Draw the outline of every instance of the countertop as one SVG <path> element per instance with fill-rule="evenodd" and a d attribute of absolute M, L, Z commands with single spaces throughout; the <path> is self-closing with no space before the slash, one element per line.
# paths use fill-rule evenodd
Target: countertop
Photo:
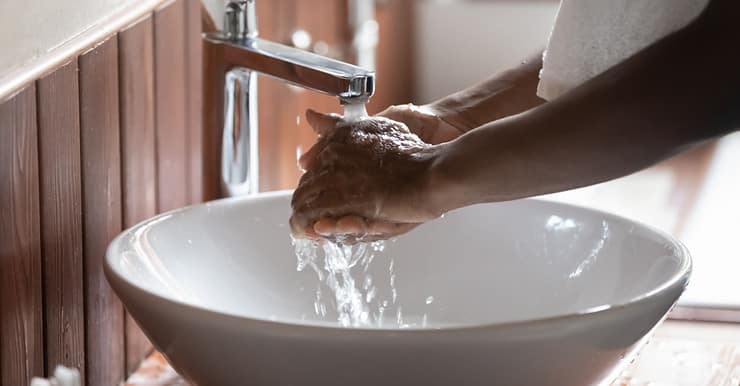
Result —
<path fill-rule="evenodd" d="M 610 386 L 740 386 L 740 324 L 705 323 L 668 320 L 657 328 L 653 336 L 634 361 Z M 127 382 L 124 386 L 190 386 L 190 384 L 180 377 L 167 363 L 166 359 L 159 353 L 154 353 L 144 361 L 139 369 Z"/>

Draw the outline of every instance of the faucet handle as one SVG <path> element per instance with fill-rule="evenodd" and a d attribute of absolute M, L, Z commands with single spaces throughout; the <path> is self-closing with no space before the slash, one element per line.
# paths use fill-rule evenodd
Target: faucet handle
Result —
<path fill-rule="evenodd" d="M 253 38 L 258 35 L 257 28 L 256 19 L 255 0 L 232 0 L 227 3 L 225 9 L 224 18 L 223 33 L 228 40 L 239 40 L 248 37 Z"/>

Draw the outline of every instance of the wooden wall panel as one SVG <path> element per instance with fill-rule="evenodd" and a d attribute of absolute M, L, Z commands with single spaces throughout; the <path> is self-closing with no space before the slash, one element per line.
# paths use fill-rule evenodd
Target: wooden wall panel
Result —
<path fill-rule="evenodd" d="M 156 170 L 154 84 L 154 61 L 153 22 L 151 17 L 147 17 L 119 33 L 120 122 L 121 142 L 123 222 L 125 229 L 156 214 L 156 189 L 157 185 Z M 151 345 L 132 318 L 128 314 L 125 321 L 126 341 L 126 369 L 130 372 L 136 369 L 139 363 L 151 349 Z"/>
<path fill-rule="evenodd" d="M 189 163 L 188 167 L 189 185 L 189 191 L 188 204 L 197 203 L 203 201 L 202 178 L 203 163 L 202 154 L 202 113 L 203 109 L 202 66 L 202 47 L 201 4 L 200 0 L 183 0 L 186 4 L 186 15 L 185 19 L 186 35 L 186 64 L 187 68 L 186 83 L 188 139 L 188 153 Z"/>
<path fill-rule="evenodd" d="M 123 216 L 124 226 L 128 227 L 156 214 L 157 187 L 156 166 L 156 137 L 155 130 L 153 24 L 151 17 L 147 17 L 119 33 L 120 101 L 120 131 L 121 139 L 123 200 L 124 206 Z"/>
<path fill-rule="evenodd" d="M 80 117 L 83 175 L 83 213 L 84 235 L 86 318 L 87 385 L 117 385 L 125 378 L 124 360 L 124 320 L 123 307 L 105 279 L 102 265 L 106 249 L 109 243 L 122 229 L 119 123 L 118 50 L 117 39 L 113 37 L 79 57 L 80 75 Z"/>
<path fill-rule="evenodd" d="M 413 9 L 415 1 L 398 0 L 379 2 L 376 7 L 376 18 L 379 25 L 379 39 L 376 51 L 376 93 L 369 103 L 368 112 L 374 114 L 383 110 L 390 105 L 401 104 L 412 102 L 414 86 L 413 81 L 413 39 L 412 35 L 414 18 L 413 17 Z"/>
<path fill-rule="evenodd" d="M 182 0 L 171 3 L 155 12 L 154 17 L 154 57 L 155 101 L 156 111 L 155 118 L 156 128 L 158 191 L 158 210 L 162 212 L 187 205 L 190 185 L 188 169 L 188 135 L 186 90 L 186 67 L 185 30 L 186 3 Z"/>
<path fill-rule="evenodd" d="M 284 82 L 264 76 L 259 76 L 258 80 L 259 170 L 259 191 L 279 190 L 289 185 L 295 174 L 295 167 L 297 140 L 297 131 L 296 116 L 303 114 L 298 111 L 298 97 L 305 91 L 287 86 Z M 281 43 L 288 44 L 292 32 L 295 26 L 296 8 L 296 0 L 273 0 L 269 5 L 264 3 L 257 3 L 258 25 L 260 36 Z"/>
<path fill-rule="evenodd" d="M 331 112 L 342 112 L 341 106 L 336 98 L 288 85 L 284 82 L 263 76 L 259 76 L 259 133 L 260 167 L 259 190 L 266 191 L 291 188 L 295 186 L 302 172 L 297 168 L 297 151 L 307 151 L 315 141 L 316 136 L 305 120 L 305 110 L 309 107 L 320 111 Z M 289 44 L 292 33 L 299 28 L 308 31 L 314 41 L 322 41 L 330 45 L 335 52 L 342 52 L 347 37 L 347 0 L 336 0 L 317 2 L 311 2 L 292 0 L 273 0 L 269 4 L 257 3 L 260 36 L 285 44 Z"/>
<path fill-rule="evenodd" d="M 348 0 L 326 0 L 316 4 L 309 2 L 298 1 L 294 2 L 296 11 L 294 28 L 301 28 L 309 31 L 314 42 L 325 42 L 330 48 L 330 55 L 337 55 L 337 59 L 351 62 L 352 58 L 347 53 L 351 39 L 348 18 Z M 288 166 L 286 179 L 279 188 L 284 189 L 293 189 L 296 185 L 303 172 L 297 167 L 296 148 L 300 148 L 301 152 L 307 152 L 316 141 L 316 135 L 305 119 L 305 111 L 309 108 L 323 112 L 332 112 L 343 114 L 343 109 L 339 103 L 338 98 L 307 90 L 300 90 L 294 115 L 300 115 L 300 123 L 285 127 L 289 130 L 287 138 L 294 138 L 295 144 L 288 145 L 288 153 L 292 152 L 292 159 Z"/>
<path fill-rule="evenodd" d="M 47 375 L 51 373 L 57 364 L 78 368 L 84 375 L 84 322 L 81 184 L 78 67 L 76 59 L 37 81 L 41 228 L 44 288 L 44 305 L 46 364 Z"/>
<path fill-rule="evenodd" d="M 42 275 L 40 249 L 36 101 L 35 86 L 31 85 L 7 101 L 0 103 L 0 214 L 0 292 L 0 378 L 0 385 L 11 386 L 29 384 L 31 377 L 44 374 L 42 296 Z"/>
<path fill-rule="evenodd" d="M 119 385 L 152 348 L 133 320 L 126 321 L 125 310 L 105 280 L 102 267 L 106 246 L 120 231 L 162 211 L 201 201 L 203 195 L 202 170 L 202 78 L 200 0 L 177 0 L 144 7 L 137 21 L 117 35 L 95 43 L 87 53 L 70 55 L 70 60 L 8 100 L 0 102 L 0 345 L 0 386 L 27 386 L 32 376 L 46 376 L 58 363 L 81 369 L 87 386 Z"/>
<path fill-rule="evenodd" d="M 220 186 L 221 177 L 220 162 L 221 135 L 223 128 L 224 74 L 227 68 L 223 60 L 219 59 L 218 49 L 211 45 L 203 45 L 203 107 L 202 115 L 203 119 L 201 140 L 202 160 L 202 191 L 204 200 L 212 200 L 221 197 Z M 213 31 L 215 23 L 206 11 L 202 10 L 203 20 L 202 24 L 204 31 Z"/>

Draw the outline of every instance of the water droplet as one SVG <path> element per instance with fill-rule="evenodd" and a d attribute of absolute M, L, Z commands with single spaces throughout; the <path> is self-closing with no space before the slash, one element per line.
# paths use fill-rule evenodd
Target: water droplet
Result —
<path fill-rule="evenodd" d="M 434 301 L 434 297 L 432 296 L 428 296 L 426 299 L 425 303 L 428 305 L 433 303 Z"/>

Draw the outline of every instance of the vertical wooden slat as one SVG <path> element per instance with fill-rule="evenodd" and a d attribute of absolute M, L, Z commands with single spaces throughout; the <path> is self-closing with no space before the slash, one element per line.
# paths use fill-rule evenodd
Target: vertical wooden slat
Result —
<path fill-rule="evenodd" d="M 156 167 L 154 105 L 154 76 L 153 23 L 151 17 L 146 17 L 119 33 L 119 60 L 121 145 L 123 222 L 125 227 L 130 227 L 143 220 L 156 214 Z M 126 339 L 126 368 L 128 372 L 133 372 L 152 347 L 131 316 L 127 315 L 125 323 Z"/>
<path fill-rule="evenodd" d="M 113 37 L 79 57 L 80 77 L 80 115 L 83 181 L 83 209 L 85 269 L 87 384 L 93 386 L 116 385 L 123 381 L 125 375 L 124 364 L 124 317 L 122 305 L 112 291 L 104 277 L 102 264 L 108 243 L 121 231 L 121 210 L 118 75 L 118 52 L 117 39 Z"/>
<path fill-rule="evenodd" d="M 78 73 L 77 59 L 37 81 L 41 229 L 44 287 L 46 367 L 47 374 L 52 373 L 55 366 L 59 364 L 80 369 L 84 375 L 84 309 L 83 286 L 82 215 Z"/>
<path fill-rule="evenodd" d="M 302 95 L 308 91 L 287 86 L 284 82 L 264 76 L 259 76 L 258 86 L 259 156 L 259 191 L 265 191 L 282 189 L 289 186 L 298 174 L 296 161 L 297 133 L 296 115 L 303 116 L 303 111 L 300 111 L 299 103 Z M 293 30 L 300 27 L 295 23 L 300 0 L 273 0 L 269 4 L 257 3 L 260 36 L 283 43 L 287 43 Z M 309 2 L 315 7 L 322 7 L 322 2 Z"/>
<path fill-rule="evenodd" d="M 187 68 L 187 91 L 186 95 L 188 100 L 187 111 L 188 136 L 189 141 L 188 146 L 189 167 L 188 173 L 190 180 L 188 203 L 199 203 L 203 200 L 202 183 L 202 114 L 203 106 L 202 101 L 203 97 L 202 82 L 202 49 L 201 2 L 197 0 L 186 0 L 186 42 L 187 58 L 186 62 Z"/>
<path fill-rule="evenodd" d="M 44 370 L 43 346 L 42 273 L 40 252 L 38 170 L 36 99 L 35 87 L 31 85 L 6 102 L 0 103 L 0 214 L 0 295 L 0 336 L 2 340 L 0 347 L 0 384 L 7 386 L 28 385 L 32 376 L 42 375 Z"/>
<path fill-rule="evenodd" d="M 160 212 L 184 206 L 188 203 L 189 178 L 187 172 L 188 160 L 188 127 L 186 123 L 186 78 L 185 21 L 185 1 L 177 0 L 155 11 L 154 20 L 154 50 L 156 126 L 158 195 L 157 205 Z"/>
<path fill-rule="evenodd" d="M 202 150 L 201 189 L 203 196 L 203 200 L 212 200 L 220 197 L 220 182 L 221 178 L 220 161 L 221 137 L 223 124 L 224 77 L 227 67 L 224 61 L 220 50 L 212 45 L 203 45 L 203 80 L 203 103 L 201 133 Z M 205 33 L 216 30 L 216 23 L 205 10 L 201 9 L 202 21 L 201 25 Z"/>
<path fill-rule="evenodd" d="M 412 102 L 414 86 L 413 81 L 414 77 L 413 48 L 413 11 L 416 1 L 387 1 L 377 2 L 376 11 L 376 18 L 379 25 L 379 39 L 376 51 L 376 93 L 370 101 L 367 111 L 372 114 L 379 112 L 392 104 L 403 104 Z"/>
<path fill-rule="evenodd" d="M 337 54 L 341 53 L 341 47 L 350 47 L 348 15 L 348 0 L 327 0 L 317 3 L 294 0 L 295 4 L 295 26 L 309 31 L 314 41 L 324 41 Z M 298 96 L 296 108 L 287 115 L 295 120 L 295 115 L 300 116 L 299 124 L 286 125 L 281 129 L 288 131 L 285 135 L 287 140 L 284 146 L 286 161 L 286 169 L 281 172 L 286 177 L 278 188 L 282 189 L 295 188 L 302 172 L 297 166 L 295 156 L 295 150 L 299 145 L 304 153 L 316 142 L 316 135 L 305 119 L 305 110 L 309 108 L 324 112 L 344 113 L 337 98 L 308 90 L 303 90 Z M 338 59 L 343 60 L 349 60 L 348 53 L 344 52 Z"/>

